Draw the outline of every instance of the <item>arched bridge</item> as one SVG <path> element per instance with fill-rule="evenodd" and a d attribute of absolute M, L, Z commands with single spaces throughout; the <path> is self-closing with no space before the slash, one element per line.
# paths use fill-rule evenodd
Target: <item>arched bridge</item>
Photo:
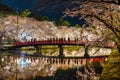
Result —
<path fill-rule="evenodd" d="M 52 38 L 54 39 L 40 40 L 38 41 L 34 40 L 23 42 L 16 42 L 13 44 L 15 47 L 19 47 L 32 46 L 45 45 L 74 45 L 78 46 L 76 45 L 83 46 L 88 45 L 89 46 L 93 44 L 91 44 L 92 40 L 91 43 L 89 40 L 89 42 L 86 40 L 79 40 L 77 39 L 73 40 L 67 39 L 69 40 L 62 39 L 64 38 L 58 39 L 56 39 Z M 112 43 L 109 43 L 105 44 L 99 47 L 112 48 L 115 46 L 113 43 Z M 99 45 L 98 44 L 98 46 L 99 46 Z"/>
<path fill-rule="evenodd" d="M 84 46 L 85 51 L 85 55 L 83 55 L 87 57 L 88 51 L 88 47 L 92 45 L 94 43 L 92 42 L 89 41 L 89 42 L 85 40 L 80 40 L 76 39 L 74 40 L 70 40 L 70 38 L 67 39 L 67 40 L 64 38 L 56 39 L 58 38 L 55 39 L 54 37 L 53 39 L 41 40 L 38 41 L 34 39 L 34 40 L 23 42 L 15 42 L 14 45 L 15 48 L 18 48 L 30 46 L 34 46 L 36 48 L 37 54 L 38 52 L 40 56 L 41 54 L 41 46 L 46 45 L 57 45 L 59 49 L 59 56 L 62 57 L 64 56 L 63 51 L 63 47 L 64 45 L 71 46 L 69 45 L 80 46 Z M 97 45 L 96 47 L 109 48 L 114 48 L 115 45 L 112 43 L 107 43 L 101 46 Z"/>

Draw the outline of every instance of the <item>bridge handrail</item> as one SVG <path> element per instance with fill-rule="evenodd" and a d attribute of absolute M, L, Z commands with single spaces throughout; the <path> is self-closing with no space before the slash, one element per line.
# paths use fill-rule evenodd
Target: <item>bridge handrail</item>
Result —
<path fill-rule="evenodd" d="M 35 41 L 37 40 L 33 41 L 21 42 L 17 42 L 13 43 L 14 46 L 19 47 L 23 46 L 27 46 L 34 45 L 32 46 L 37 45 L 48 45 L 46 44 L 52 45 L 56 44 L 57 45 L 61 44 L 62 45 L 92 45 L 89 43 L 92 43 L 85 40 L 78 40 L 74 39 L 76 40 L 72 40 L 68 39 L 70 40 L 59 39 L 55 39 L 51 40 L 47 39 L 48 40 L 43 40 Z M 111 43 L 107 43 L 102 46 L 103 47 L 114 48 L 115 46 L 115 44 Z"/>

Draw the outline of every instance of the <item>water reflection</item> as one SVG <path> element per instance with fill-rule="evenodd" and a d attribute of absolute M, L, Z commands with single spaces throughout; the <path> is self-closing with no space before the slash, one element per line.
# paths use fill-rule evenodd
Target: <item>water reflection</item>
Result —
<path fill-rule="evenodd" d="M 62 59 L 52 58 L 48 57 L 50 58 L 40 57 L 35 56 L 19 51 L 12 51 L 10 52 L 5 52 L 1 53 L 0 58 L 0 80 L 22 80 L 20 79 L 25 80 L 33 80 L 38 76 L 45 77 L 50 76 L 54 76 L 55 78 L 54 74 L 55 75 L 57 70 L 60 69 L 64 69 L 64 70 L 68 69 L 73 68 L 73 69 L 81 66 L 83 66 L 86 64 L 82 64 L 80 59 L 76 61 L 75 59 Z M 76 75 L 76 73 L 73 74 Z M 59 73 L 62 74 L 64 73 Z M 48 78 L 47 80 L 49 80 Z M 16 53 L 13 53 L 14 52 Z"/>
<path fill-rule="evenodd" d="M 49 76 L 53 75 L 53 72 L 56 71 L 57 67 L 56 69 L 56 66 L 48 64 L 45 60 L 41 59 L 38 61 L 38 59 L 34 59 L 33 57 L 32 59 L 26 58 L 26 60 L 24 56 L 1 56 L 1 60 L 0 63 L 1 61 L 1 66 L 0 71 L 0 73 L 1 71 L 0 76 L 1 74 L 0 79 L 8 80 L 7 79 L 11 80 L 22 79 L 26 79 L 30 80 L 28 79 L 32 77 L 33 78 L 34 78 L 39 75 L 44 76 Z M 41 73 L 42 71 L 42 75 Z"/>
<path fill-rule="evenodd" d="M 48 61 L 46 58 L 34 57 L 30 56 L 28 57 L 24 54 L 26 53 L 20 52 L 18 53 L 16 55 L 16 53 L 13 55 L 10 54 L 12 53 L 2 53 L 0 59 L 1 57 L 0 62 L 0 79 L 3 79 L 8 80 L 6 79 L 12 80 L 21 79 L 25 79 L 30 80 L 28 79 L 32 77 L 33 78 L 35 78 L 37 76 L 53 76 L 56 71 L 59 66 L 60 68 L 60 65 L 54 64 L 52 62 L 52 64 L 49 62 Z"/>

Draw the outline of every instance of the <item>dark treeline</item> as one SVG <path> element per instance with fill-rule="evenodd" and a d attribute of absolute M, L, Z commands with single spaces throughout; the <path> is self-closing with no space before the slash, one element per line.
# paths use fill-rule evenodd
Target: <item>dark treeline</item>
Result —
<path fill-rule="evenodd" d="M 7 13 L 7 15 L 10 14 L 15 14 L 15 12 L 13 8 L 11 7 L 9 7 L 0 3 L 0 16 L 6 16 Z"/>

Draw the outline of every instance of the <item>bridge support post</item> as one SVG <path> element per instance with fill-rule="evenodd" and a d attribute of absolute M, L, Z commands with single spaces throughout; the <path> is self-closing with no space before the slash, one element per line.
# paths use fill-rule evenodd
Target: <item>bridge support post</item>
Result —
<path fill-rule="evenodd" d="M 84 57 L 88 58 L 89 57 L 88 50 L 89 46 L 84 46 L 85 52 Z"/>
<path fill-rule="evenodd" d="M 62 57 L 64 56 L 63 52 L 63 48 L 62 45 L 58 45 L 59 49 L 59 55 L 57 56 Z"/>
<path fill-rule="evenodd" d="M 21 50 L 21 47 L 17 47 L 16 49 L 15 47 L 15 53 L 16 55 L 20 54 Z"/>
<path fill-rule="evenodd" d="M 41 56 L 42 55 L 41 51 L 41 47 L 43 46 L 37 46 L 39 45 L 33 47 L 37 48 L 36 49 L 36 54 L 34 55 Z"/>

